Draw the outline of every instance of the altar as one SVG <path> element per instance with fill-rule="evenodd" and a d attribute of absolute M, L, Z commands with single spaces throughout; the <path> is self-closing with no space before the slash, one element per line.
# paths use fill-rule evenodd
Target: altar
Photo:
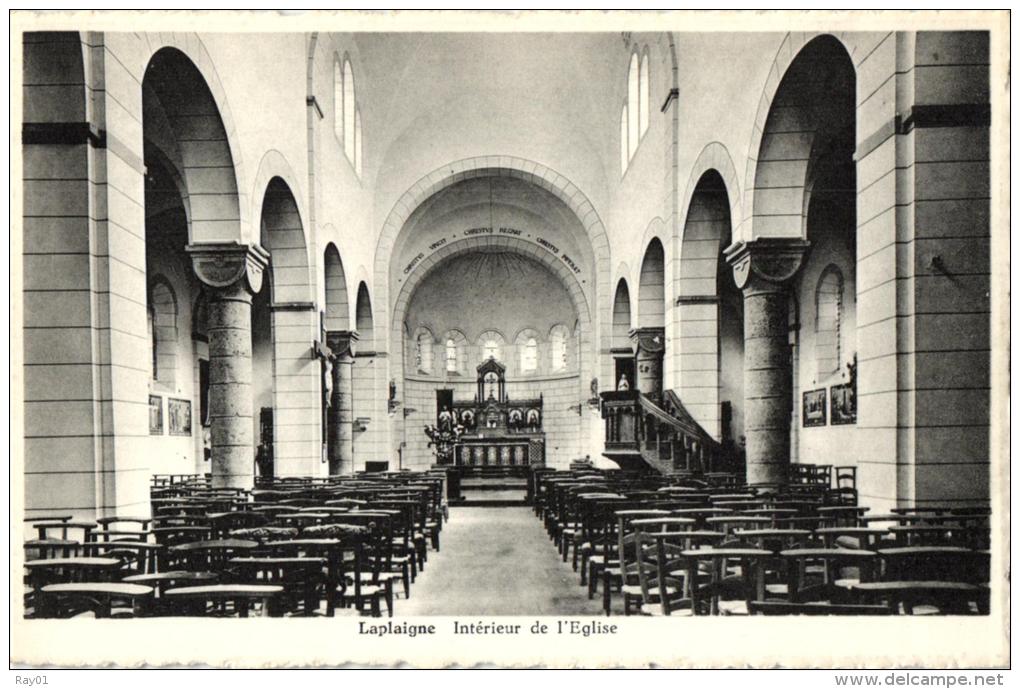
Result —
<path fill-rule="evenodd" d="M 545 453 L 545 435 L 542 428 L 543 414 L 543 401 L 541 396 L 536 399 L 510 399 L 506 393 L 505 366 L 491 358 L 478 366 L 477 391 L 473 400 L 453 400 L 452 390 L 437 391 L 437 418 L 439 427 L 461 425 L 464 431 L 455 447 L 453 462 L 457 467 L 523 467 L 544 465 Z"/>

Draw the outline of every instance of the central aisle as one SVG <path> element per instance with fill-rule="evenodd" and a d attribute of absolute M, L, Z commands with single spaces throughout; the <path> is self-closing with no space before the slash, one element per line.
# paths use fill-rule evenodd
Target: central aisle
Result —
<path fill-rule="evenodd" d="M 441 534 L 441 552 L 430 552 L 426 568 L 412 587 L 410 600 L 398 600 L 395 612 L 397 616 L 438 615 L 602 615 L 600 594 L 593 600 L 587 599 L 587 586 L 580 586 L 578 576 L 568 563 L 562 562 L 540 521 L 529 507 L 453 507 Z"/>

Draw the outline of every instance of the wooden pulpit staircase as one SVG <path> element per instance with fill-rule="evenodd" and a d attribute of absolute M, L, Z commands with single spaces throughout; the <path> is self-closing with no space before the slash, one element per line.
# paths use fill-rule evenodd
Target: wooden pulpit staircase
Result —
<path fill-rule="evenodd" d="M 702 474 L 725 469 L 733 461 L 726 454 L 722 445 L 711 436 L 689 413 L 678 396 L 672 390 L 666 390 L 659 396 L 650 396 L 635 390 L 601 392 L 601 411 L 605 424 L 606 438 L 604 456 L 616 462 L 624 471 L 654 471 L 665 475 L 682 474 Z"/>

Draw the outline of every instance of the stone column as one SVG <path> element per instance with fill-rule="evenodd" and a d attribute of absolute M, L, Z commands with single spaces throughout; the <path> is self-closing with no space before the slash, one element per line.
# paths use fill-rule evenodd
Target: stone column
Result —
<path fill-rule="evenodd" d="M 211 466 L 213 486 L 251 488 L 253 484 L 254 464 L 253 422 L 251 308 L 253 295 L 261 288 L 263 272 L 269 261 L 269 254 L 256 245 L 226 244 L 199 244 L 187 246 L 195 272 L 209 294 L 208 313 L 208 329 L 210 368 L 209 413 L 211 425 Z"/>
<path fill-rule="evenodd" d="M 657 398 L 661 396 L 663 381 L 663 360 L 665 345 L 665 330 L 661 327 L 642 327 L 630 331 L 630 338 L 634 342 L 635 356 L 635 380 L 632 384 L 633 388 L 646 395 Z"/>
<path fill-rule="evenodd" d="M 790 460 L 790 414 L 792 374 L 788 338 L 789 282 L 801 265 L 808 243 L 798 238 L 761 238 L 748 242 L 738 242 L 725 250 L 726 259 L 732 267 L 737 286 L 744 291 L 744 421 L 746 443 L 746 464 L 747 482 L 752 485 L 781 485 L 787 483 Z"/>
<path fill-rule="evenodd" d="M 353 473 L 353 409 L 352 398 L 353 392 L 352 369 L 354 361 L 354 344 L 358 339 L 358 333 L 351 331 L 328 331 L 327 336 L 327 343 L 332 353 L 332 392 L 327 419 L 327 434 L 329 469 L 330 475 L 345 475 Z"/>

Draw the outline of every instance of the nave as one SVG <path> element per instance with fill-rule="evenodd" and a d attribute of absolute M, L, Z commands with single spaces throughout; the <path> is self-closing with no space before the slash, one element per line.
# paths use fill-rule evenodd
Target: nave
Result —
<path fill-rule="evenodd" d="M 570 565 L 563 562 L 529 508 L 509 507 L 455 507 L 450 510 L 450 522 L 444 530 L 442 549 L 432 557 L 410 599 L 398 608 L 401 615 L 511 615 L 566 616 L 596 615 L 601 613 L 601 603 L 589 599 L 584 588 L 580 586 Z"/>

